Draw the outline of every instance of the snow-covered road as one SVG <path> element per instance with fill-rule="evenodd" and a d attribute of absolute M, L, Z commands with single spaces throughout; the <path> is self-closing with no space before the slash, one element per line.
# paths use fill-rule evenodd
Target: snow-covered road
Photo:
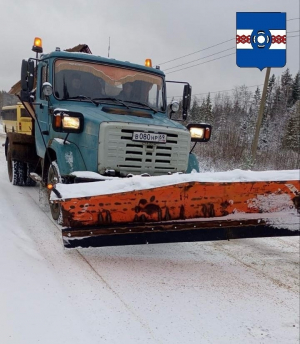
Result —
<path fill-rule="evenodd" d="M 189 243 L 115 247 L 68 251 L 63 249 L 59 229 L 53 222 L 48 212 L 44 212 L 38 201 L 38 187 L 28 188 L 9 185 L 3 146 L 4 138 L 0 136 L 0 232 L 1 244 L 0 267 L 0 344 L 48 344 L 148 343 L 284 343 L 299 343 L 299 237 L 252 239 L 221 242 Z"/>

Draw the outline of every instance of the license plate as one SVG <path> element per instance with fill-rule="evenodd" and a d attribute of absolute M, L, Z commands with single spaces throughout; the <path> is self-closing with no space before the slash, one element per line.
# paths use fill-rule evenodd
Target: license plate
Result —
<path fill-rule="evenodd" d="M 167 135 L 165 134 L 152 133 L 142 132 L 133 132 L 132 140 L 134 141 L 151 142 L 166 143 Z"/>

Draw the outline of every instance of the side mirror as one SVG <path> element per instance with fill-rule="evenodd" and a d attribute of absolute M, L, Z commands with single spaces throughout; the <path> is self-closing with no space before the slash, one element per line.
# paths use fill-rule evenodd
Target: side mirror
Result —
<path fill-rule="evenodd" d="M 22 100 L 27 101 L 28 101 L 29 93 L 30 92 L 32 91 L 34 83 L 34 63 L 35 62 L 31 61 L 22 60 L 21 71 L 21 96 Z"/>
<path fill-rule="evenodd" d="M 27 75 L 28 65 L 28 61 L 24 60 L 22 60 L 21 71 L 21 87 L 23 91 L 26 91 L 28 89 L 27 82 Z"/>
<path fill-rule="evenodd" d="M 182 111 L 183 120 L 186 120 L 188 111 L 190 109 L 191 97 L 192 91 L 192 87 L 188 84 L 187 83 L 184 87 L 183 94 Z"/>
<path fill-rule="evenodd" d="M 28 90 L 29 92 L 33 90 L 34 84 L 34 62 L 30 60 L 29 62 L 28 60 Z"/>

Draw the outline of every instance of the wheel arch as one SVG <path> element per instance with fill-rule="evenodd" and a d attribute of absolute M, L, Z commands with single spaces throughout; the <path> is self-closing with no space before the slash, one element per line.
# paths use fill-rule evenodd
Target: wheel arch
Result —
<path fill-rule="evenodd" d="M 62 140 L 55 140 L 54 138 L 51 142 L 46 151 L 44 158 L 43 179 L 52 161 L 56 161 L 61 175 L 66 176 L 70 174 L 75 171 L 85 171 L 87 170 L 82 156 L 79 149 L 75 144 L 70 142 L 62 143 Z"/>
<path fill-rule="evenodd" d="M 191 173 L 194 169 L 197 172 L 199 172 L 199 163 L 197 158 L 195 154 L 194 153 L 190 153 L 189 155 L 188 166 L 186 173 Z"/>
<path fill-rule="evenodd" d="M 44 181 L 46 182 L 47 180 L 47 176 L 48 172 L 51 162 L 56 161 L 57 159 L 56 153 L 54 149 L 50 148 L 47 148 L 46 153 L 45 151 L 45 156 L 43 160 L 43 164 L 42 175 Z"/>

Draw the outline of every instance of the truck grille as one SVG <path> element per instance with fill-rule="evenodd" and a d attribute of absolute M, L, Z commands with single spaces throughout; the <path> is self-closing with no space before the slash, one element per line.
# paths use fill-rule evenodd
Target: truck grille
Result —
<path fill-rule="evenodd" d="M 129 173 L 136 174 L 148 173 L 151 175 L 159 175 L 177 172 L 185 172 L 187 168 L 190 145 L 190 135 L 188 131 L 178 129 L 127 123 L 123 123 L 105 122 L 100 125 L 98 167 L 99 173 L 103 174 L 108 169 L 112 169 L 124 175 Z M 133 131 L 163 134 L 167 136 L 167 143 L 149 143 L 132 141 Z"/>

